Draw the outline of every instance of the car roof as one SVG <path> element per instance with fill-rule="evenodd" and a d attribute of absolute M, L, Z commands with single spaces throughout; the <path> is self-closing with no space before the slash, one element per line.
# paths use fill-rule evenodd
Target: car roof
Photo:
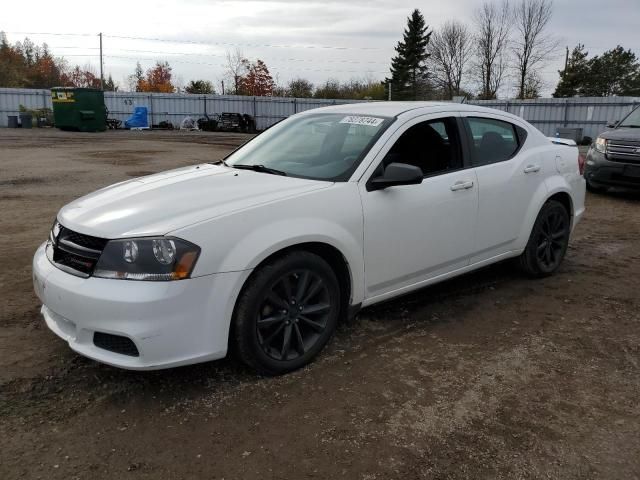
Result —
<path fill-rule="evenodd" d="M 410 112 L 417 114 L 427 114 L 431 112 L 456 111 L 468 111 L 501 114 L 509 117 L 513 116 L 505 112 L 480 106 L 449 102 L 413 101 L 406 102 L 394 101 L 373 101 L 375 102 L 355 103 L 350 103 L 312 109 L 303 113 L 338 113 L 368 115 L 376 115 L 390 117 L 396 117 L 405 113 Z"/>

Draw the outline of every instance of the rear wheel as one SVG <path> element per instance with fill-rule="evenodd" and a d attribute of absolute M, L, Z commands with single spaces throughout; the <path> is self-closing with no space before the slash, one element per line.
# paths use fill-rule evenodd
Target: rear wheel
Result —
<path fill-rule="evenodd" d="M 550 275 L 558 269 L 565 255 L 568 245 L 570 233 L 570 217 L 564 205 L 557 201 L 551 199 L 542 208 L 538 215 L 526 247 L 519 259 L 520 266 L 523 271 L 531 276 L 538 277 Z"/>
<path fill-rule="evenodd" d="M 334 333 L 340 311 L 340 293 L 338 281 L 331 267 L 320 257 L 310 252 L 295 251 L 261 266 L 254 274 L 240 296 L 234 314 L 234 332 L 237 354 L 243 362 L 262 373 L 270 375 L 282 374 L 299 368 L 310 362 L 322 349 Z"/>

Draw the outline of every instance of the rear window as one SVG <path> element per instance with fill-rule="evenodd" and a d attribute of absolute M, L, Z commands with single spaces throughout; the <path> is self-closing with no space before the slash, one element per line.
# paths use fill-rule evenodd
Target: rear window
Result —
<path fill-rule="evenodd" d="M 519 127 L 508 122 L 489 118 L 469 117 L 465 121 L 470 139 L 472 161 L 473 165 L 485 165 L 505 161 L 513 157 L 521 147 L 526 137 L 526 131 Z"/>

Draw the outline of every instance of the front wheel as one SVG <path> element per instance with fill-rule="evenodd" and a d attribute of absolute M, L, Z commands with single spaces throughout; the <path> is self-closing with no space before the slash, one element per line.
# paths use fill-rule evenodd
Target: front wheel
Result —
<path fill-rule="evenodd" d="M 340 291 L 337 277 L 327 262 L 317 255 L 304 251 L 294 251 L 267 263 L 259 268 L 250 279 L 240 296 L 234 313 L 233 326 L 236 351 L 242 361 L 262 374 L 273 375 L 282 374 L 299 368 L 310 362 L 322 349 L 334 333 L 340 312 Z"/>
<path fill-rule="evenodd" d="M 554 200 L 549 200 L 542 208 L 538 215 L 526 247 L 519 259 L 520 266 L 523 271 L 533 277 L 541 277 L 550 275 L 558 269 L 565 255 L 568 245 L 570 233 L 570 217 L 564 205 Z"/>

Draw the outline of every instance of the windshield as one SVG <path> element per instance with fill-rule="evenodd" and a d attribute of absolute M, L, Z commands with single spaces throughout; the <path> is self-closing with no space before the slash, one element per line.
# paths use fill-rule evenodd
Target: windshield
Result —
<path fill-rule="evenodd" d="M 332 181 L 347 181 L 373 144 L 393 120 L 385 117 L 329 113 L 327 114 L 311 114 L 290 117 L 269 129 L 234 152 L 225 159 L 227 166 L 256 165 L 264 167 L 261 171 L 268 169 L 278 170 L 289 176 Z"/>
<path fill-rule="evenodd" d="M 617 127 L 633 127 L 640 128 L 640 107 L 632 111 Z"/>

